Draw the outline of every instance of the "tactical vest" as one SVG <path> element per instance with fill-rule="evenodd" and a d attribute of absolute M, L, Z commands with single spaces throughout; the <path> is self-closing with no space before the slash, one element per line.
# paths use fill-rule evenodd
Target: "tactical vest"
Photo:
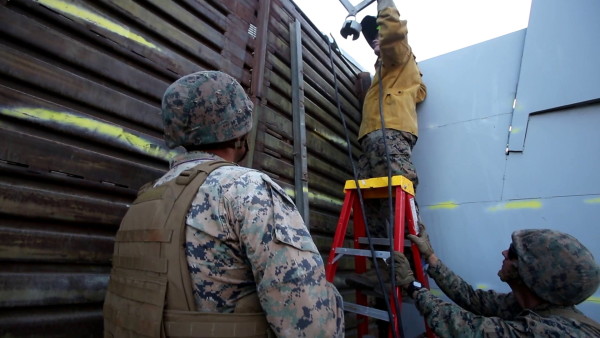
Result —
<path fill-rule="evenodd" d="M 240 301 L 234 313 L 202 313 L 196 311 L 191 280 L 184 249 L 185 241 L 185 221 L 192 200 L 210 172 L 219 167 L 233 164 L 223 161 L 211 161 L 182 172 L 178 177 L 157 187 L 142 189 L 123 219 L 116 235 L 111 274 L 103 309 L 104 317 L 104 337 L 270 337 L 272 333 L 260 306 L 256 293 Z"/>

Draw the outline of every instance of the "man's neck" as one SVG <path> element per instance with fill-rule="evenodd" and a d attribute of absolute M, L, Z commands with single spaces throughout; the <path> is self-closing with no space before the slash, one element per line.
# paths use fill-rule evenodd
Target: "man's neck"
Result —
<path fill-rule="evenodd" d="M 205 152 L 211 153 L 218 156 L 222 158 L 226 161 L 232 162 L 236 162 L 236 154 L 235 149 L 231 148 L 222 148 L 218 149 L 208 150 Z"/>
<path fill-rule="evenodd" d="M 523 309 L 533 309 L 545 302 L 528 288 L 525 284 L 520 281 L 518 282 L 510 282 L 508 283 L 511 288 L 516 299 Z"/>

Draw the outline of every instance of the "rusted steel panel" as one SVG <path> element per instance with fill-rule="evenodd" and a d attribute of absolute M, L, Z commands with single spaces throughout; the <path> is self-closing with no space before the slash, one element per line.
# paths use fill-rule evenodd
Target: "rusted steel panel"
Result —
<path fill-rule="evenodd" d="M 144 38 L 134 32 L 130 32 L 128 25 L 120 25 L 110 17 L 94 16 L 94 12 L 87 12 L 81 19 L 76 12 L 70 15 L 63 12 L 45 7 L 36 1 L 28 0 L 11 0 L 6 7 L 12 11 L 10 21 L 19 14 L 27 16 L 60 35 L 59 39 L 75 39 L 93 48 L 110 54 L 115 60 L 122 60 L 169 82 L 180 74 L 186 74 L 198 69 L 197 65 L 175 53 L 165 50 L 159 50 L 152 45 L 145 44 Z M 30 40 L 35 40 L 35 36 L 29 36 L 24 42 L 23 47 L 27 46 Z M 101 21 L 102 25 L 93 23 L 94 20 Z M 73 4 L 86 4 L 82 0 Z M 60 4 L 64 2 L 54 1 L 54 3 Z M 55 50 L 61 52 L 60 48 Z M 76 48 L 73 52 L 77 53 Z"/>
<path fill-rule="evenodd" d="M 136 190 L 142 185 L 161 176 L 164 171 L 154 168 L 144 166 L 137 163 L 94 152 L 81 148 L 59 143 L 48 139 L 4 129 L 0 125 L 0 137 L 4 142 L 8 142 L 14 146 L 0 149 L 0 157 L 6 161 L 25 164 L 32 156 L 36 160 L 28 165 L 31 170 L 36 170 L 40 172 L 59 172 L 67 175 L 80 176 L 82 179 L 115 185 Z"/>
<path fill-rule="evenodd" d="M 108 282 L 108 268 L 103 272 L 85 272 L 85 268 L 78 266 L 71 267 L 73 271 L 11 271 L 11 266 L 4 266 L 0 272 L 0 307 L 40 306 L 73 304 L 96 303 L 102 303 Z"/>
<path fill-rule="evenodd" d="M 44 190 L 33 187 L 27 187 L 20 184 L 8 184 L 2 181 L 0 184 L 0 213 L 12 215 L 26 215 L 30 217 L 49 218 L 57 220 L 73 221 L 111 225 L 118 225 L 126 210 L 127 205 L 123 203 L 116 203 L 109 200 L 92 199 L 88 197 L 61 193 L 55 186 L 53 191 Z"/>
<path fill-rule="evenodd" d="M 260 2 L 268 2 L 265 0 L 209 0 L 205 1 L 216 9 L 226 13 L 235 15 L 236 19 L 248 23 L 254 23 L 256 19 L 256 14 L 258 10 Z M 198 1 L 196 0 L 185 0 L 188 1 Z"/>
<path fill-rule="evenodd" d="M 315 80 L 311 77 L 307 76 L 305 86 L 305 97 L 304 104 L 307 116 L 307 130 L 316 131 L 317 126 L 311 125 L 310 118 L 322 124 L 319 129 L 322 136 L 336 134 L 339 136 L 344 136 L 345 132 L 338 113 L 336 103 L 332 101 L 331 97 L 327 97 L 323 96 L 323 91 L 315 89 L 311 84 Z M 277 88 L 279 92 L 289 93 L 291 89 L 289 83 L 285 78 L 281 78 L 280 75 L 286 76 L 290 71 L 289 67 L 275 58 L 271 59 L 274 71 L 270 76 L 271 87 Z M 350 135 L 356 135 L 358 132 L 358 125 L 346 115 L 346 122 Z M 347 113 L 348 107 L 343 105 L 343 111 Z M 324 125 L 331 130 L 327 131 L 323 130 Z M 351 137 L 351 141 L 355 141 L 355 137 Z M 306 75 L 314 74 L 314 72 L 310 72 Z M 358 146 L 357 141 L 352 144 Z M 334 141 L 333 143 L 339 143 Z"/>
<path fill-rule="evenodd" d="M 110 55 L 101 52 L 96 48 L 92 48 L 88 43 L 65 36 L 56 31 L 51 30 L 32 18 L 12 12 L 4 7 L 0 7 L 0 22 L 6 22 L 10 21 L 14 24 L 8 25 L 0 25 L 0 33 L 5 34 L 4 38 L 9 38 L 19 41 L 28 41 L 27 49 L 35 48 L 37 52 L 36 57 L 51 62 L 56 66 L 60 61 L 62 68 L 71 68 L 76 67 L 81 71 L 89 72 L 123 86 L 129 87 L 130 95 L 145 97 L 155 101 L 159 101 L 168 84 L 166 81 L 153 77 L 141 70 L 121 62 Z M 33 35 L 37 39 L 30 39 Z"/>
<path fill-rule="evenodd" d="M 84 304 L 82 305 L 77 305 L 54 307 L 38 307 L 8 308 L 0 309 L 0 336 L 25 337 L 102 337 L 102 313 L 100 304 Z"/>
<path fill-rule="evenodd" d="M 11 217 L 5 215 L 0 223 L 0 259 L 15 262 L 33 262 L 93 264 L 106 264 L 112 256 L 115 231 L 94 227 L 84 223 L 68 223 L 53 221 L 40 222 L 35 220 Z"/>
<path fill-rule="evenodd" d="M 98 83 L 93 79 L 87 79 L 67 71 L 52 64 L 32 57 L 22 52 L 4 46 L 0 51 L 0 57 L 3 61 L 0 65 L 0 75 L 6 79 L 8 77 L 24 81 L 28 86 L 37 87 L 41 90 L 47 91 L 49 95 L 53 95 L 75 101 L 81 104 L 93 104 L 96 108 L 135 122 L 145 127 L 158 130 L 162 128 L 162 122 L 158 107 L 135 99 L 127 95 Z"/>
<path fill-rule="evenodd" d="M 193 62 L 204 64 L 207 69 L 223 69 L 225 60 L 220 57 L 219 51 L 223 46 L 223 36 L 216 31 L 209 25 L 198 20 L 193 27 L 189 26 L 190 20 L 188 12 L 178 11 L 185 22 L 177 21 L 181 18 L 161 13 L 161 16 L 133 1 L 120 1 L 102 0 L 97 3 L 106 6 L 108 10 L 116 12 L 119 16 L 127 18 L 127 24 L 142 30 L 150 30 L 156 37 L 148 41 L 150 48 L 178 48 L 181 55 Z M 169 6 L 154 8 L 155 11 L 170 10 L 175 12 L 178 6 L 171 2 Z M 130 44 L 132 40 L 125 40 L 124 42 Z"/>
<path fill-rule="evenodd" d="M 102 150 L 107 153 L 111 153 L 110 149 L 117 149 L 122 152 L 139 155 L 135 162 L 162 169 L 167 167 L 166 160 L 180 151 L 168 149 L 162 139 L 162 134 L 155 137 L 150 129 L 143 132 L 136 131 L 140 128 L 139 124 L 135 129 L 127 128 L 128 123 L 123 122 L 119 124 L 95 116 L 101 113 L 86 107 L 86 113 L 79 112 L 80 106 L 71 102 L 60 102 L 66 105 L 56 104 L 32 95 L 38 93 L 26 93 L 0 85 L 0 96 L 2 100 L 0 107 L 0 121 L 2 121 L 2 128 L 51 139 L 66 144 L 77 144 L 85 148 L 90 148 L 95 144 L 102 144 L 108 147 Z M 22 157 L 33 159 L 24 152 Z M 113 155 L 119 157 L 124 155 L 115 154 L 112 150 Z"/>
<path fill-rule="evenodd" d="M 305 114 L 310 220 L 311 230 L 322 253 L 326 253 L 335 228 L 343 196 L 342 185 L 351 176 L 345 132 L 338 115 L 327 43 L 316 28 L 287 0 L 192 0 L 158 1 L 11 0 L 0 3 L 0 28 L 0 139 L 0 251 L 0 282 L 5 293 L 0 293 L 0 335 L 101 336 L 102 323 L 101 308 L 110 262 L 114 233 L 140 185 L 161 175 L 168 168 L 168 161 L 181 150 L 169 150 L 163 143 L 159 101 L 166 86 L 178 77 L 199 70 L 216 69 L 228 72 L 238 79 L 251 95 L 255 106 L 256 127 L 252 133 L 253 153 L 250 164 L 267 172 L 292 198 L 295 193 L 289 23 L 299 20 L 301 26 Z M 334 70 L 338 77 L 342 110 L 346 119 L 353 158 L 359 155 L 356 133 L 360 118 L 360 99 L 354 92 L 358 70 L 334 53 Z"/>

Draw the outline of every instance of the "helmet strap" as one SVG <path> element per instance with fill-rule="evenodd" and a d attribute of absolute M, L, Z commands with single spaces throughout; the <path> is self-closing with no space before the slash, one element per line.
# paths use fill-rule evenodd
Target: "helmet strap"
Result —
<path fill-rule="evenodd" d="M 244 153 L 242 157 L 237 161 L 237 163 L 242 162 L 246 157 L 249 151 L 249 147 L 248 145 L 247 138 L 245 137 L 236 140 L 234 144 L 235 149 L 244 149 Z"/>
<path fill-rule="evenodd" d="M 236 141 L 235 139 L 234 148 L 236 149 L 240 149 L 246 145 L 247 144 L 245 140 L 246 139 L 237 139 Z"/>
<path fill-rule="evenodd" d="M 502 270 L 498 272 L 498 275 L 502 281 L 509 283 L 514 282 L 520 282 L 521 278 L 518 272 L 517 265 L 516 263 L 511 263 L 511 268 L 507 271 L 502 271 Z"/>

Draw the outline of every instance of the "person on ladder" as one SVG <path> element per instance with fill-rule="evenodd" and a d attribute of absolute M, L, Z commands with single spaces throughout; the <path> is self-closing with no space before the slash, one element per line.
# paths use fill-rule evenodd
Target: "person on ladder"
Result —
<path fill-rule="evenodd" d="M 425 99 L 427 90 L 408 41 L 407 21 L 401 19 L 393 0 L 377 0 L 377 17 L 367 16 L 361 21 L 361 32 L 378 57 L 375 65 L 376 71 L 371 85 L 366 94 L 363 105 L 361 122 L 358 137 L 362 150 L 358 165 L 359 178 L 369 178 L 402 175 L 412 181 L 415 191 L 418 183 L 417 173 L 411 159 L 412 150 L 417 141 L 418 129 L 416 105 Z M 394 224 L 388 219 L 389 209 L 385 199 L 366 199 L 364 207 L 371 237 L 388 238 L 388 224 Z M 373 269 L 362 276 L 351 275 L 346 282 L 351 286 L 376 288 L 379 280 Z M 387 271 L 383 277 L 385 281 L 390 281 Z M 380 332 L 387 332 L 382 322 Z M 378 308 L 385 308 L 386 304 L 378 304 Z"/>
<path fill-rule="evenodd" d="M 416 192 L 419 178 L 411 158 L 412 150 L 418 139 L 418 123 L 416 105 L 426 99 L 427 90 L 408 41 L 407 21 L 401 19 L 393 0 L 377 0 L 378 17 L 366 16 L 361 22 L 363 35 L 377 56 L 375 75 L 364 99 L 361 122 L 358 137 L 362 151 L 358 166 L 358 178 L 388 177 L 388 168 L 391 167 L 391 175 L 401 175 L 411 180 Z M 384 209 L 371 212 L 369 216 L 373 236 L 385 237 L 387 233 L 385 229 L 385 221 L 381 216 L 388 215 L 384 208 L 376 209 Z"/>

